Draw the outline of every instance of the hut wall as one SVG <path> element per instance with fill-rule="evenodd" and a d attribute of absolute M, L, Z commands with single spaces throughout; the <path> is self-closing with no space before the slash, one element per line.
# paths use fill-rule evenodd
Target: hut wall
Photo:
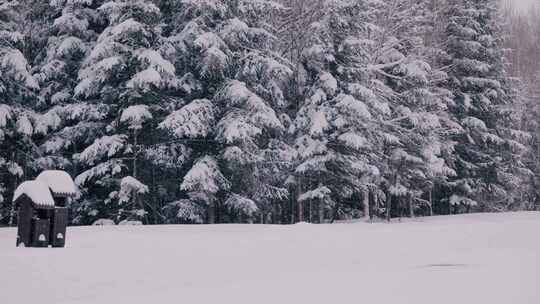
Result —
<path fill-rule="evenodd" d="M 49 247 L 50 227 L 50 219 L 44 219 L 32 218 L 32 247 Z"/>
<path fill-rule="evenodd" d="M 64 247 L 65 243 L 66 231 L 67 222 L 68 218 L 68 209 L 66 208 L 58 207 L 54 209 L 54 213 L 51 230 L 50 240 L 53 247 Z"/>
<path fill-rule="evenodd" d="M 31 246 L 32 217 L 33 213 L 33 209 L 31 200 L 25 195 L 18 201 L 20 208 L 19 206 L 18 219 L 18 229 L 17 246 L 24 244 L 24 246 Z"/>

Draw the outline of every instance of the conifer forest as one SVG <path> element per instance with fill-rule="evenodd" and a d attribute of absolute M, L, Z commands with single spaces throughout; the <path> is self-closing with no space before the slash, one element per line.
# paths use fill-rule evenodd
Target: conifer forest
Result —
<path fill-rule="evenodd" d="M 69 205 L 70 225 L 86 225 L 106 221 L 154 224 L 241 223 L 287 224 L 301 222 L 321 223 L 362 218 L 374 220 L 464 213 L 540 210 L 540 8 L 518 13 L 509 1 L 487 0 L 11 0 L 0 0 L 0 226 L 15 226 L 18 212 L 11 200 L 16 186 L 48 169 L 66 170 L 74 179 L 79 192 Z"/>

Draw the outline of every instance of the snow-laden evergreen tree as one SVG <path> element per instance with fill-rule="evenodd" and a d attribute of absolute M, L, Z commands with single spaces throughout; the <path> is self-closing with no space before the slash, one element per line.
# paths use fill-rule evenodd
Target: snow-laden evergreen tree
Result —
<path fill-rule="evenodd" d="M 375 53 L 374 64 L 370 67 L 391 90 L 387 95 L 390 107 L 390 119 L 383 121 L 383 128 L 387 137 L 394 138 L 385 145 L 384 155 L 386 159 L 384 169 L 385 182 L 388 186 L 389 200 L 386 210 L 388 218 L 392 214 L 400 214 L 407 208 L 409 215 L 413 216 L 415 209 L 427 209 L 432 213 L 432 189 L 448 182 L 448 177 L 457 175 L 447 162 L 453 152 L 453 142 L 448 135 L 456 134 L 461 131 L 461 127 L 448 113 L 448 106 L 452 104 L 452 93 L 443 87 L 447 78 L 447 74 L 428 63 L 441 51 L 436 49 L 436 44 L 426 45 L 426 39 L 434 42 L 429 35 L 436 28 L 432 21 L 432 11 L 426 2 L 402 0 L 390 2 L 382 6 L 382 12 L 377 21 L 381 30 L 377 42 L 380 46 Z M 392 212 L 391 207 L 400 208 Z"/>
<path fill-rule="evenodd" d="M 34 150 L 34 146 L 31 139 L 34 133 L 34 118 L 35 114 L 32 109 L 37 102 L 37 96 L 36 92 L 39 88 L 39 83 L 32 74 L 29 61 L 25 53 L 29 42 L 26 36 L 20 17 L 25 15 L 28 8 L 23 2 L 15 1 L 5 1 L 0 4 L 0 223 L 13 224 L 15 216 L 15 210 L 11 202 L 11 196 L 15 188 L 24 176 L 26 167 L 31 164 Z"/>
<path fill-rule="evenodd" d="M 41 97 L 46 105 L 60 105 L 72 103 L 73 95 L 73 90 L 77 83 L 78 72 L 83 61 L 92 43 L 96 38 L 96 34 L 95 30 L 100 30 L 98 24 L 101 20 L 91 5 L 94 5 L 100 1 L 83 0 L 51 0 L 51 10 L 58 12 L 59 16 L 49 24 L 50 34 L 40 69 L 39 78 L 41 85 Z"/>
<path fill-rule="evenodd" d="M 540 110 L 538 101 L 540 96 L 540 53 L 538 49 L 540 42 L 540 7 L 532 8 L 526 12 L 515 9 L 512 1 L 504 1 L 502 10 L 506 18 L 503 24 L 506 33 L 505 40 L 506 53 L 509 63 L 508 72 L 515 78 L 513 88 L 515 92 L 516 101 L 513 106 L 516 108 L 519 121 L 518 125 L 523 130 L 527 131 L 531 134 L 530 149 L 525 161 L 534 174 L 528 183 L 521 183 L 517 201 L 513 208 L 520 209 L 531 209 L 536 210 L 540 207 L 539 184 L 538 176 L 540 171 L 539 134 Z"/>
<path fill-rule="evenodd" d="M 536 89 L 538 24 L 534 13 L 511 28 L 518 37 L 505 37 L 496 0 L 354 0 L 132 0 L 20 0 L 0 2 L 0 224 L 14 223 L 16 216 L 11 201 L 13 189 L 24 179 L 33 178 L 43 169 L 64 169 L 74 175 L 82 191 L 71 206 L 74 224 L 87 224 L 112 218 L 116 223 L 293 222 L 301 219 L 319 222 L 340 218 L 459 212 L 467 210 L 533 209 L 538 202 L 538 100 Z M 511 38 L 507 46 L 521 48 L 509 55 L 503 48 L 504 38 Z M 522 80 L 508 77 L 506 58 L 513 61 L 508 70 Z"/>
<path fill-rule="evenodd" d="M 94 219 L 104 217 L 109 217 L 119 221 L 124 219 L 149 221 L 145 216 L 151 208 L 141 197 L 149 192 L 148 186 L 142 182 L 143 176 L 140 171 L 141 143 L 144 139 L 151 143 L 153 139 L 153 121 L 166 109 L 177 86 L 174 66 L 167 58 L 167 44 L 161 35 L 161 13 L 158 7 L 151 2 L 145 0 L 129 1 L 107 1 L 97 9 L 107 18 L 108 25 L 99 35 L 95 44 L 84 60 L 78 76 L 79 81 L 74 90 L 75 96 L 92 105 L 95 110 L 103 106 L 107 111 L 102 120 L 107 124 L 103 129 L 104 134 L 96 139 L 80 153 L 75 156 L 78 162 L 86 170 L 76 177 L 76 183 L 84 189 L 83 215 Z"/>
<path fill-rule="evenodd" d="M 311 25 L 312 38 L 310 47 L 304 51 L 302 60 L 306 75 L 308 88 L 295 120 L 294 127 L 290 130 L 295 133 L 298 153 L 298 164 L 295 169 L 294 183 L 299 193 L 298 210 L 300 220 L 304 220 L 306 214 L 313 219 L 315 212 L 313 208 L 315 203 L 319 220 L 336 216 L 337 212 L 346 212 L 356 205 L 362 195 L 367 196 L 367 189 L 371 186 L 377 185 L 380 178 L 380 163 L 382 147 L 385 137 L 382 132 L 380 121 L 390 117 L 390 108 L 384 93 L 388 90 L 387 86 L 376 79 L 370 68 L 376 46 L 371 31 L 378 30 L 371 15 L 376 8 L 370 1 L 331 1 L 324 4 L 324 13 L 321 19 Z M 366 217 L 370 208 L 365 208 Z M 311 202 L 306 209 L 306 202 Z"/>
<path fill-rule="evenodd" d="M 455 104 L 450 110 L 460 122 L 464 129 L 464 133 L 456 138 L 457 143 L 455 168 L 458 175 L 448 193 L 447 201 L 457 211 L 460 205 L 477 206 L 482 210 L 505 210 L 514 203 L 513 191 L 528 173 L 521 157 L 526 151 L 526 147 L 521 143 L 529 137 L 522 132 L 516 131 L 513 110 L 514 101 L 510 90 L 511 85 L 506 75 L 499 18 L 497 7 L 500 3 L 494 0 L 466 1 L 449 0 L 444 17 L 447 22 L 446 28 L 448 61 L 450 81 L 450 87 L 455 97 Z"/>
<path fill-rule="evenodd" d="M 283 114 L 287 104 L 284 92 L 284 87 L 292 73 L 288 63 L 275 52 L 276 40 L 269 26 L 267 17 L 280 10 L 280 5 L 272 1 L 189 0 L 180 2 L 174 1 L 165 1 L 164 5 L 172 9 L 169 40 L 175 45 L 177 73 L 180 77 L 180 86 L 186 94 L 185 104 L 171 114 L 159 125 L 184 142 L 193 150 L 192 164 L 183 178 L 181 189 L 186 192 L 186 197 L 170 205 L 179 217 L 189 221 L 204 219 L 208 222 L 230 220 L 250 220 L 255 214 L 262 215 L 275 203 L 283 201 L 288 195 L 279 170 L 290 156 L 291 150 L 280 138 L 289 119 Z"/>
<path fill-rule="evenodd" d="M 40 137 L 40 148 L 42 155 L 38 160 L 40 169 L 68 169 L 73 175 L 77 173 L 72 161 L 73 155 L 78 152 L 78 147 L 87 145 L 102 132 L 105 124 L 96 122 L 103 118 L 106 112 L 104 108 L 82 102 L 74 96 L 74 88 L 78 83 L 77 78 L 82 62 L 90 49 L 97 36 L 96 32 L 102 29 L 105 19 L 100 17 L 95 9 L 100 1 L 59 0 L 52 0 L 49 9 L 58 14 L 56 18 L 50 20 L 48 26 L 49 30 L 47 44 L 42 53 L 39 71 L 35 74 L 40 83 L 40 106 L 41 114 L 36 130 Z"/>
<path fill-rule="evenodd" d="M 532 177 L 533 193 L 531 193 L 531 201 L 535 210 L 540 210 L 540 71 L 538 71 L 532 84 L 532 90 L 529 101 L 527 105 L 528 114 L 526 118 L 528 122 L 528 130 L 531 130 L 532 134 L 532 141 L 530 153 L 531 157 L 531 161 L 530 165 L 535 175 Z"/>

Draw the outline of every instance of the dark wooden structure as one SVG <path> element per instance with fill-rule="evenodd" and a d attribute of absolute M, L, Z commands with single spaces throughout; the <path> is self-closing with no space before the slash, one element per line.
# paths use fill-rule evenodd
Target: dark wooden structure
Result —
<path fill-rule="evenodd" d="M 72 179 L 65 171 L 44 171 L 33 181 L 28 181 L 21 184 L 15 192 L 14 199 L 14 203 L 19 206 L 18 225 L 17 246 L 34 247 L 64 247 L 66 238 L 66 229 L 68 221 L 68 213 L 67 206 L 70 197 L 75 195 L 76 189 Z"/>

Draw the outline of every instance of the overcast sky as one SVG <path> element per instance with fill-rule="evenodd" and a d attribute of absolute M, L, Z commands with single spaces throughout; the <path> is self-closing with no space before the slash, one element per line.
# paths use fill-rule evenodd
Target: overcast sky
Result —
<path fill-rule="evenodd" d="M 532 5 L 532 4 L 536 3 L 540 4 L 540 0 L 505 0 L 507 1 L 522 9 L 526 9 Z"/>

